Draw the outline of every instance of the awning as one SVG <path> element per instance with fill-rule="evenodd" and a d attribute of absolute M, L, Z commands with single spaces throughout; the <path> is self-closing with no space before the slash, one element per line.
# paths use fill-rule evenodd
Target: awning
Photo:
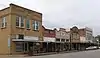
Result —
<path fill-rule="evenodd" d="M 21 39 L 12 39 L 12 41 L 17 42 L 38 42 L 38 40 L 33 40 Z"/>
<path fill-rule="evenodd" d="M 43 41 L 33 40 L 21 39 L 12 39 L 13 42 L 40 42 L 51 43 L 48 41 Z M 54 43 L 68 43 L 66 42 L 59 42 L 55 41 L 57 42 L 51 42 Z"/>
<path fill-rule="evenodd" d="M 48 42 L 46 41 L 45 41 L 33 40 L 21 39 L 12 39 L 13 42 Z"/>

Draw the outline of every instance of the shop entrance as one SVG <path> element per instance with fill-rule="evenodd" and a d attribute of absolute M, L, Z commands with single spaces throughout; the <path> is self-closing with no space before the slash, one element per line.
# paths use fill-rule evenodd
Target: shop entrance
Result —
<path fill-rule="evenodd" d="M 24 52 L 26 53 L 30 50 L 31 46 L 33 49 L 33 42 L 24 42 Z"/>

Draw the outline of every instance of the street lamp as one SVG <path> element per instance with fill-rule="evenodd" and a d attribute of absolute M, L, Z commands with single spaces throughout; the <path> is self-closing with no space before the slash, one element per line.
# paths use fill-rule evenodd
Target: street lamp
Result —
<path fill-rule="evenodd" d="M 98 44 L 97 49 L 99 49 L 99 40 L 97 38 L 97 46 Z"/>

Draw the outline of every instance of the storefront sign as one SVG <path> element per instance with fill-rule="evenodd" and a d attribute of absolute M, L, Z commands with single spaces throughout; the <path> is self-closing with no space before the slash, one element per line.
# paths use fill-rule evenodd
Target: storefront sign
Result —
<path fill-rule="evenodd" d="M 36 41 L 40 39 L 38 37 L 26 36 L 25 35 L 24 39 L 29 40 L 36 40 Z"/>
<path fill-rule="evenodd" d="M 45 37 L 44 36 L 44 41 L 49 42 L 55 42 L 55 38 Z"/>

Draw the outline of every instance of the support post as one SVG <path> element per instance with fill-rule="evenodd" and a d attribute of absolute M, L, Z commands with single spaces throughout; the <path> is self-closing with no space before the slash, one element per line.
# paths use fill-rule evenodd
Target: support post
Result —
<path fill-rule="evenodd" d="M 47 53 L 48 51 L 48 41 L 47 43 Z"/>

